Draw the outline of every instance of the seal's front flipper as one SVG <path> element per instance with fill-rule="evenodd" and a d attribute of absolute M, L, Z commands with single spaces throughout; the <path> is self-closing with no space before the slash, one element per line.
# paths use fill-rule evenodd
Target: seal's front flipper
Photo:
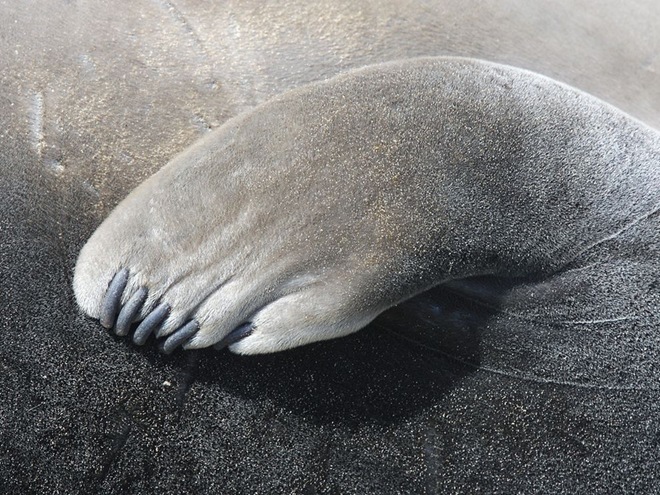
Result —
<path fill-rule="evenodd" d="M 660 204 L 660 138 L 656 132 L 586 94 L 531 72 L 469 59 L 431 58 L 384 64 L 362 69 L 286 93 L 228 122 L 190 147 L 132 192 L 101 225 L 81 251 L 74 275 L 74 291 L 81 309 L 120 335 L 128 334 L 132 322 L 140 322 L 132 338 L 140 346 L 155 334 L 165 351 L 229 345 L 231 351 L 250 354 L 277 351 L 356 332 L 391 306 L 442 283 L 484 276 L 535 281 L 532 285 L 511 288 L 493 310 L 498 314 L 536 314 L 546 322 L 575 307 L 552 295 L 552 283 L 564 289 L 571 287 L 561 273 L 581 254 L 647 215 Z M 491 298 L 492 286 L 478 284 L 458 289 Z M 473 321 L 463 310 L 453 312 L 457 324 Z M 599 278 L 594 294 L 607 294 L 607 279 Z M 489 311 L 477 310 L 478 319 L 491 318 Z M 614 262 L 625 255 L 611 253 Z M 577 283 L 587 275 L 576 272 Z"/>

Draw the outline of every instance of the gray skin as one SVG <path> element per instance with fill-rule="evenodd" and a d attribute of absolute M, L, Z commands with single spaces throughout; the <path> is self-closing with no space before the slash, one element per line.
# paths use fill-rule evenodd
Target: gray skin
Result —
<path fill-rule="evenodd" d="M 471 59 L 427 58 L 375 65 L 286 93 L 230 121 L 186 150 L 137 188 L 113 211 L 82 250 L 73 276 L 76 299 L 84 312 L 112 328 L 118 314 L 122 322 L 117 332 L 125 335 L 132 320 L 142 321 L 133 338 L 140 345 L 154 330 L 168 352 L 180 345 L 190 349 L 231 343 L 232 351 L 248 354 L 278 351 L 355 332 L 390 307 L 441 283 L 474 293 L 475 283 L 462 280 L 488 276 L 517 281 L 506 291 L 515 296 L 499 308 L 503 313 L 534 305 L 547 313 L 567 312 L 566 320 L 582 320 L 605 299 L 611 308 L 628 307 L 611 318 L 644 318 L 657 325 L 658 289 L 651 286 L 658 259 L 649 254 L 631 264 L 631 249 L 620 249 L 594 272 L 581 261 L 649 222 L 660 206 L 660 136 L 656 131 L 589 95 L 528 71 Z M 591 303 L 571 306 L 555 292 L 544 289 L 551 280 L 568 294 L 575 273 Z M 503 294 L 484 282 L 475 284 L 483 302 L 492 306 Z M 652 228 L 637 240 L 657 251 L 660 237 Z"/>
<path fill-rule="evenodd" d="M 32 182 L 41 176 L 63 201 L 75 203 L 82 197 L 87 201 L 80 205 L 96 224 L 135 186 L 210 129 L 284 91 L 366 65 L 419 56 L 448 55 L 474 57 L 532 70 L 569 84 L 609 102 L 654 127 L 660 128 L 660 32 L 657 28 L 660 4 L 654 0 L 631 2 L 603 1 L 595 8 L 593 2 L 568 0 L 416 1 L 319 1 L 293 0 L 273 2 L 258 0 L 201 3 L 196 1 L 137 1 L 118 7 L 100 0 L 76 2 L 4 2 L 1 6 L 4 20 L 0 68 L 0 122 L 3 133 L 3 161 L 12 164 L 5 173 L 25 173 Z M 15 154 L 11 141 L 21 135 Z"/>

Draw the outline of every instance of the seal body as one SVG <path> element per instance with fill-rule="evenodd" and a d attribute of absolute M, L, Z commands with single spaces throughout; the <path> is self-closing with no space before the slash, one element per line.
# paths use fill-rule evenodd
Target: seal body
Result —
<path fill-rule="evenodd" d="M 425 290 L 444 283 L 485 276 L 546 282 L 585 254 L 653 215 L 660 204 L 660 140 L 656 132 L 599 100 L 547 78 L 522 70 L 470 59 L 428 58 L 377 65 L 292 91 L 230 121 L 187 150 L 134 191 L 105 221 L 79 255 L 74 281 L 78 303 L 90 316 L 99 317 L 106 297 L 127 305 L 137 291 L 149 292 L 139 309 L 130 309 L 136 320 L 159 321 L 149 329 L 164 337 L 186 330 L 172 341 L 192 349 L 221 343 L 235 329 L 250 325 L 250 332 L 231 348 L 242 353 L 272 352 L 357 331 L 386 309 Z M 657 292 L 631 282 L 611 290 L 612 270 L 618 271 L 627 251 L 617 255 L 599 277 L 583 279 L 596 300 L 644 300 L 642 308 L 657 300 Z M 106 296 L 108 284 L 121 269 L 128 272 L 125 290 Z M 557 305 L 556 297 L 537 295 L 535 305 Z M 656 261 L 651 259 L 637 270 L 646 274 Z M 520 292 L 511 305 L 529 304 Z M 589 303 L 576 312 L 593 311 Z M 657 245 L 655 232 L 646 242 Z"/>
<path fill-rule="evenodd" d="M 640 284 L 659 270 L 646 270 L 658 256 L 652 237 L 660 228 L 653 215 L 590 250 L 544 284 L 489 275 L 445 283 L 387 310 L 365 329 L 349 337 L 255 358 L 194 351 L 163 358 L 150 346 L 139 349 L 111 337 L 80 311 L 70 286 L 79 250 L 122 198 L 172 158 L 225 121 L 289 90 L 367 65 L 421 56 L 456 55 L 495 61 L 544 74 L 607 101 L 656 129 L 660 127 L 660 2 L 594 2 L 578 0 L 508 0 L 469 2 L 462 0 L 294 0 L 260 1 L 138 0 L 117 5 L 101 0 L 0 1 L 0 230 L 0 350 L 1 492 L 84 492 L 359 493 L 567 493 L 656 492 L 658 484 L 660 413 L 657 306 Z M 602 275 L 600 300 L 587 290 L 587 280 Z M 641 302 L 620 296 L 627 283 Z M 406 343 L 400 335 L 422 341 L 429 349 Z"/>

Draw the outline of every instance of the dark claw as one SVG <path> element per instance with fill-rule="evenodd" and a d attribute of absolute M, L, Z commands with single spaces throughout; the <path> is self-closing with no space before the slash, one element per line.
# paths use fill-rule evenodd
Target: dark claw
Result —
<path fill-rule="evenodd" d="M 161 347 L 161 351 L 166 354 L 169 354 L 192 338 L 199 330 L 199 324 L 193 320 L 178 329 L 165 340 Z"/>
<path fill-rule="evenodd" d="M 161 303 L 145 317 L 145 319 L 140 323 L 133 336 L 133 342 L 137 345 L 143 345 L 157 326 L 158 327 L 167 317 L 171 307 L 166 303 Z"/>
<path fill-rule="evenodd" d="M 101 308 L 100 317 L 100 322 L 102 326 L 109 329 L 113 327 L 120 305 L 122 295 L 128 280 L 128 269 L 122 269 L 116 273 L 109 285 L 104 297 Z"/>
<path fill-rule="evenodd" d="M 250 335 L 254 330 L 254 326 L 248 322 L 238 327 L 231 332 L 221 340 L 221 341 L 214 345 L 214 349 L 220 350 L 225 348 Z"/>
<path fill-rule="evenodd" d="M 139 311 L 146 300 L 148 292 L 146 288 L 142 287 L 138 291 L 133 294 L 129 300 L 123 307 L 120 312 L 115 327 L 115 334 L 118 336 L 124 336 L 128 334 L 130 327 Z"/>

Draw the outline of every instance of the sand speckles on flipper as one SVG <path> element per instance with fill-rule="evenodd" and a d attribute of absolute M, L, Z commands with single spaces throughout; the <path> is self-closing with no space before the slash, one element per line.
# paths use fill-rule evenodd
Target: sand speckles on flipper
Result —
<path fill-rule="evenodd" d="M 542 279 L 558 272 L 591 247 L 656 210 L 660 203 L 658 158 L 660 141 L 656 133 L 613 108 L 574 89 L 526 71 L 469 59 L 425 58 L 368 67 L 286 93 L 230 121 L 186 150 L 137 188 L 113 211 L 80 252 L 73 285 L 80 308 L 124 336 L 132 323 L 138 324 L 132 338 L 139 345 L 155 334 L 166 351 L 230 344 L 232 351 L 244 353 L 272 352 L 356 332 L 387 308 L 442 282 L 484 275 Z"/>

